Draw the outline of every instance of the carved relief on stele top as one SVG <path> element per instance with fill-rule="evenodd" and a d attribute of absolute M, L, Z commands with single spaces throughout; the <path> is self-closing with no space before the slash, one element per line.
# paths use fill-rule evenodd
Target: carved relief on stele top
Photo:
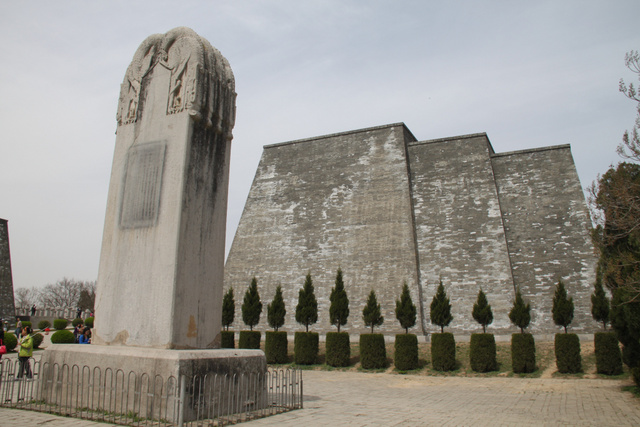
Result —
<path fill-rule="evenodd" d="M 138 49 L 127 71 L 121 87 L 117 116 L 118 126 L 134 123 L 138 120 L 139 115 L 141 88 L 143 80 L 156 67 L 160 66 L 170 71 L 171 75 L 169 86 L 167 90 L 167 105 L 166 114 L 176 114 L 185 111 L 196 121 L 204 119 L 204 124 L 208 127 L 214 126 L 219 133 L 228 132 L 229 136 L 235 120 L 235 84 L 231 69 L 226 59 L 204 39 L 188 28 L 181 27 L 173 30 L 164 35 L 155 34 L 147 38 Z"/>

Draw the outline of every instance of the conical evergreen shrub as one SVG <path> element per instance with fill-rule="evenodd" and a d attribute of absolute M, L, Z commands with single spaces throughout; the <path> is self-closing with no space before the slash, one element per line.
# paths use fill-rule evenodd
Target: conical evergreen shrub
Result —
<path fill-rule="evenodd" d="M 444 289 L 442 281 L 440 280 L 439 286 L 430 306 L 430 315 L 431 323 L 440 327 L 443 334 L 443 328 L 449 325 L 453 319 L 451 312 L 451 305 Z"/>

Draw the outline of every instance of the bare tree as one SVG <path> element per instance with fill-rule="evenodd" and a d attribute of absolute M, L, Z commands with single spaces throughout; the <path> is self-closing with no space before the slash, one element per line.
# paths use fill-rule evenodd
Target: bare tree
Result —
<path fill-rule="evenodd" d="M 14 302 L 16 307 L 29 307 L 37 301 L 39 296 L 38 294 L 38 290 L 34 288 L 17 288 L 14 293 Z"/>
<path fill-rule="evenodd" d="M 623 143 L 617 147 L 617 152 L 623 158 L 635 162 L 640 162 L 640 87 L 634 87 L 633 83 L 627 85 L 622 78 L 619 85 L 619 90 L 628 98 L 638 103 L 636 107 L 638 113 L 633 127 L 630 132 L 626 130 L 623 136 Z M 630 51 L 625 56 L 625 64 L 628 69 L 635 73 L 640 81 L 640 53 L 637 51 Z"/>
<path fill-rule="evenodd" d="M 75 308 L 78 304 L 83 286 L 83 282 L 70 279 L 65 277 L 54 284 L 49 284 L 45 286 L 41 293 L 40 301 L 44 306 L 60 308 Z"/>

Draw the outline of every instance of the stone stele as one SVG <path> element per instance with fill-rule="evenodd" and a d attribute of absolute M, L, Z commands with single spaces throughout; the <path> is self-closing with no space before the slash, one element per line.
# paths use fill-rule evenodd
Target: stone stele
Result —
<path fill-rule="evenodd" d="M 226 59 L 204 39 L 188 28 L 176 28 L 163 35 L 158 34 L 148 37 L 137 50 L 121 86 L 117 115 L 117 135 L 108 198 L 97 286 L 96 317 L 91 346 L 52 345 L 43 356 L 43 366 L 91 366 L 166 378 L 217 373 L 261 372 L 267 368 L 264 353 L 259 350 L 211 350 L 220 347 L 221 311 L 230 148 L 235 117 L 235 87 L 232 71 Z M 44 377 L 51 380 L 55 369 L 45 370 Z"/>
<path fill-rule="evenodd" d="M 235 116 L 234 76 L 226 59 L 204 39 L 188 28 L 177 28 L 164 35 L 151 35 L 138 48 L 122 82 L 117 114 L 117 137 L 108 197 L 97 289 L 96 310 L 97 320 L 93 336 L 93 344 L 134 346 L 174 349 L 219 348 L 230 147 Z"/>

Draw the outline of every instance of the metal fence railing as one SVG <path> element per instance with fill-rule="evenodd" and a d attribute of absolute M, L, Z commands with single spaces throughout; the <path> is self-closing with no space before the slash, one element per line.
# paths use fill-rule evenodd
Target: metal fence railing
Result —
<path fill-rule="evenodd" d="M 264 373 L 232 375 L 214 374 L 189 377 L 184 376 L 164 378 L 140 373 L 73 365 L 50 365 L 31 360 L 32 379 L 24 375 L 19 379 L 19 361 L 13 358 L 3 358 L 0 362 L 0 406 L 37 411 L 72 417 L 132 426 L 221 426 L 276 414 L 303 407 L 303 384 L 301 371 L 294 369 L 269 370 Z"/>

